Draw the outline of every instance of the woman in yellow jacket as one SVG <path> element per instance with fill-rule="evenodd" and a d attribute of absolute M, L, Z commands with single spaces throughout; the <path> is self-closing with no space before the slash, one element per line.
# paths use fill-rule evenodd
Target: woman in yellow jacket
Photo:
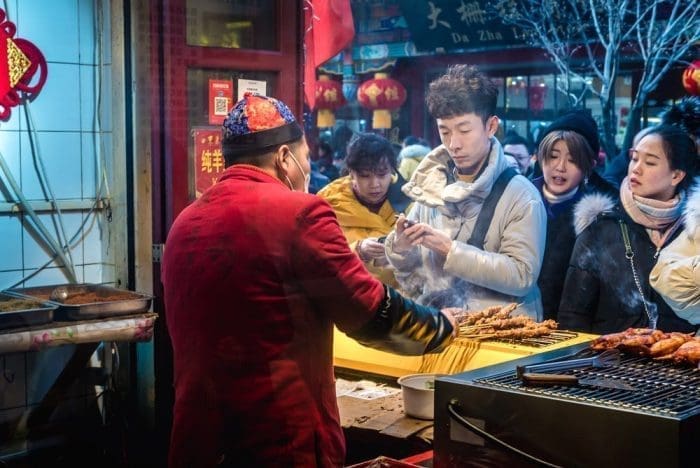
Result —
<path fill-rule="evenodd" d="M 318 195 L 328 201 L 334 210 L 342 230 L 350 246 L 375 276 L 386 284 L 397 286 L 395 278 L 386 258 L 382 239 L 393 229 L 398 214 L 407 210 L 410 200 L 400 190 L 405 181 L 397 172 L 397 159 L 391 144 L 387 139 L 372 133 L 358 134 L 349 144 L 345 161 L 348 175 L 335 180 L 320 191 Z"/>

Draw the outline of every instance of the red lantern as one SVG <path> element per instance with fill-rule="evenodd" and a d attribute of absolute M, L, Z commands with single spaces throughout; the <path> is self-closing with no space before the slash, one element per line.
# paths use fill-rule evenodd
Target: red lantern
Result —
<path fill-rule="evenodd" d="M 333 80 L 327 75 L 320 75 L 319 79 L 316 83 L 316 89 L 315 93 L 316 99 L 316 106 L 318 109 L 317 122 L 317 126 L 323 128 L 335 126 L 335 120 L 334 111 L 346 103 L 345 99 L 342 92 L 342 86 L 340 82 Z"/>
<path fill-rule="evenodd" d="M 530 109 L 534 112 L 538 112 L 544 110 L 545 99 L 547 88 L 544 82 L 536 85 L 528 87 Z"/>
<path fill-rule="evenodd" d="M 390 111 L 398 108 L 405 102 L 406 96 L 406 91 L 401 83 L 388 77 L 387 73 L 376 73 L 374 78 L 367 81 L 361 84 L 357 93 L 358 101 L 363 107 L 373 110 L 373 128 L 387 129 L 391 128 L 391 116 Z"/>
<path fill-rule="evenodd" d="M 700 95 L 700 60 L 694 60 L 683 73 L 682 78 L 683 85 L 686 91 L 690 94 L 694 96 Z"/>

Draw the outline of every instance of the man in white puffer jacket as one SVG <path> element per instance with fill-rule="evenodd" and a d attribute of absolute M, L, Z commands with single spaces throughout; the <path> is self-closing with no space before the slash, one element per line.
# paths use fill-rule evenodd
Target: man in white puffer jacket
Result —
<path fill-rule="evenodd" d="M 498 88 L 474 66 L 458 65 L 449 68 L 446 74 L 431 83 L 426 98 L 429 112 L 436 120 L 442 144 L 425 157 L 403 190 L 415 203 L 407 218 L 400 216 L 394 231 L 388 236 L 385 245 L 388 259 L 397 271 L 396 276 L 403 290 L 419 302 L 477 310 L 492 305 L 513 302 L 521 303 L 520 311 L 538 320 L 542 318 L 542 305 L 537 282 L 544 251 L 546 231 L 546 212 L 537 190 L 524 176 L 516 175 L 510 179 L 496 205 L 482 244 L 475 243 L 472 236 L 478 216 L 497 179 L 509 166 L 499 142 L 494 136 L 500 123 L 495 113 Z"/>
<path fill-rule="evenodd" d="M 650 275 L 650 284 L 663 298 L 679 317 L 694 325 L 700 325 L 700 178 L 695 180 L 694 186 L 688 197 L 684 214 L 684 231 L 671 243 L 661 251 L 658 261 Z"/>

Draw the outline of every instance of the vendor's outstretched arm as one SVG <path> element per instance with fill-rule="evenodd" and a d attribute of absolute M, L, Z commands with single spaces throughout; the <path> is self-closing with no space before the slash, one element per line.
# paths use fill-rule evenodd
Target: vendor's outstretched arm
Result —
<path fill-rule="evenodd" d="M 385 286 L 385 297 L 373 318 L 359 329 L 347 334 L 352 338 L 366 346 L 398 354 L 409 355 L 421 355 L 425 353 L 439 352 L 451 343 L 454 334 L 455 326 L 449 312 L 423 306 L 405 298 L 389 286 Z"/>

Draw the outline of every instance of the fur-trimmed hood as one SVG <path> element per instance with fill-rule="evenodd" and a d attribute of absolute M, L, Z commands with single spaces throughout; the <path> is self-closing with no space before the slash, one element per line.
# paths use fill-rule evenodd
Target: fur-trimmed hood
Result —
<path fill-rule="evenodd" d="M 574 209 L 574 228 L 577 236 L 593 223 L 598 216 L 603 213 L 612 211 L 615 206 L 615 202 L 610 196 L 597 193 L 591 193 L 583 197 L 576 205 Z"/>
<path fill-rule="evenodd" d="M 684 213 L 685 231 L 691 236 L 700 236 L 700 177 L 696 177 L 688 193 Z"/>
<path fill-rule="evenodd" d="M 423 145 L 417 144 L 409 145 L 404 148 L 400 151 L 398 156 L 399 160 L 408 159 L 415 159 L 419 161 L 428 154 L 432 149 L 428 147 Z"/>
<path fill-rule="evenodd" d="M 603 213 L 612 211 L 617 203 L 609 196 L 598 193 L 593 193 L 583 197 L 577 204 L 574 210 L 574 227 L 577 236 L 593 223 L 598 216 Z M 696 234 L 700 235 L 700 176 L 694 180 L 693 184 L 687 193 L 684 211 L 684 217 L 685 231 L 692 237 Z"/>

